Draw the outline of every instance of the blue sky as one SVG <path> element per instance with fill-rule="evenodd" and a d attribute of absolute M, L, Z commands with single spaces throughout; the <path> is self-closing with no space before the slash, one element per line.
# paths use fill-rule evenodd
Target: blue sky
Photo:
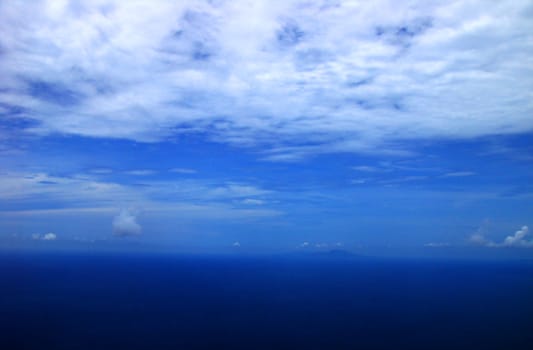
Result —
<path fill-rule="evenodd" d="M 110 244 L 187 251 L 247 251 L 262 252 L 343 249 L 359 252 L 392 251 L 405 254 L 412 249 L 435 251 L 467 247 L 520 254 L 533 250 L 529 226 L 533 225 L 533 3 L 513 0 L 488 4 L 484 1 L 345 1 L 127 1 L 56 1 L 6 2 L 0 3 L 0 243 L 5 247 Z"/>

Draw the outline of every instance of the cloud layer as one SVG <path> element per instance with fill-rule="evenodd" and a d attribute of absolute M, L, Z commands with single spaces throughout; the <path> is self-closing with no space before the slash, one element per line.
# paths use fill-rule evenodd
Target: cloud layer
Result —
<path fill-rule="evenodd" d="M 24 120 L 23 129 L 40 134 L 61 133 L 154 142 L 188 133 L 200 133 L 212 140 L 244 146 L 262 147 L 270 160 L 290 160 L 310 153 L 331 152 L 401 152 L 397 143 L 404 139 L 433 137 L 460 138 L 531 131 L 533 108 L 533 5 L 530 1 L 508 0 L 488 4 L 484 1 L 349 1 L 282 1 L 179 1 L 99 1 L 74 2 L 58 1 L 5 2 L 0 5 L 0 113 L 12 120 Z"/>

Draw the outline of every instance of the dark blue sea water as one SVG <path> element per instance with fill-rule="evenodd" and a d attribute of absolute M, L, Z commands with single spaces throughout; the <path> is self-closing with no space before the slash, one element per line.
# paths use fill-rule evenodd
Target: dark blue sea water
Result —
<path fill-rule="evenodd" d="M 0 257 L 0 349 L 345 349 L 533 349 L 533 264 L 529 262 L 483 262 L 415 260 L 393 260 L 310 257 L 235 257 L 150 255 L 144 254 L 81 254 L 3 253 Z"/>

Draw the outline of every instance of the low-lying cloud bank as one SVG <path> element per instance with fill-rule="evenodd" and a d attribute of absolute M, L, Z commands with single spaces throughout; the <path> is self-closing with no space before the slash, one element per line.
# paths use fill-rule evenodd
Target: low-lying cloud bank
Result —
<path fill-rule="evenodd" d="M 499 243 L 491 240 L 487 238 L 481 233 L 477 233 L 471 236 L 469 240 L 470 243 L 475 245 L 489 247 L 514 247 L 533 248 L 533 240 L 528 240 L 527 238 L 529 231 L 528 226 L 524 226 L 518 230 L 512 235 L 507 236 L 503 241 Z"/>

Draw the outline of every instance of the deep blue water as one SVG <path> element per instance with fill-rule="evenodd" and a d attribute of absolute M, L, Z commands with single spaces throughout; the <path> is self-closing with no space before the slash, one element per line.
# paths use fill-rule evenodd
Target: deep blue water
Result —
<path fill-rule="evenodd" d="M 480 262 L 391 260 L 308 257 L 197 257 L 136 254 L 81 254 L 3 253 L 0 257 L 0 349 L 308 349 L 533 349 L 533 264 L 529 262 Z"/>

